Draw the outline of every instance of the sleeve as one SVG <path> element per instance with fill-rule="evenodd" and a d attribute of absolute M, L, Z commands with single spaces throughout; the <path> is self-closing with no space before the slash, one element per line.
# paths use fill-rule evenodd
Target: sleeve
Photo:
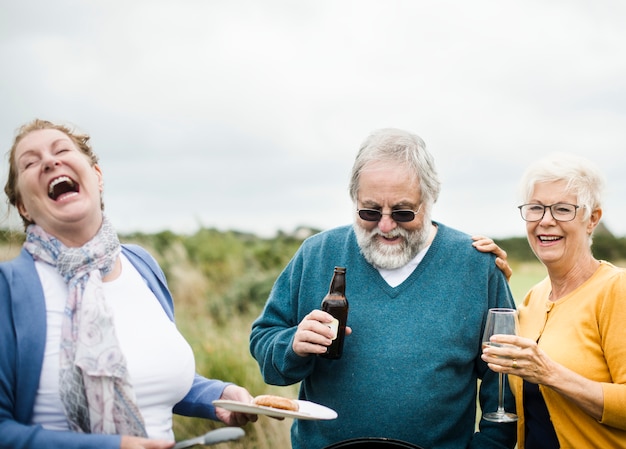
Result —
<path fill-rule="evenodd" d="M 301 247 L 293 258 L 277 279 L 272 289 L 263 311 L 253 324 L 250 337 L 250 351 L 252 355 L 258 362 L 264 381 L 269 384 L 283 386 L 294 384 L 302 380 L 312 372 L 315 361 L 314 357 L 300 357 L 293 351 L 292 344 L 300 320 L 298 315 L 299 293 L 299 288 L 303 274 L 303 251 Z"/>
<path fill-rule="evenodd" d="M 0 416 L 0 449 L 47 449 L 52 448 L 75 449 L 119 449 L 121 444 L 121 436 L 117 435 L 107 435 L 85 434 L 67 431 L 58 431 L 46 430 L 39 426 L 21 424 L 15 421 L 5 419 Z"/>
<path fill-rule="evenodd" d="M 218 380 L 208 379 L 196 373 L 192 386 L 188 393 L 179 403 L 174 406 L 173 412 L 178 415 L 202 418 L 214 420 L 219 420 L 216 415 L 215 408 L 211 402 L 220 398 L 224 390 L 230 383 L 225 382 Z"/>
<path fill-rule="evenodd" d="M 599 326 L 602 338 L 602 345 L 607 365 L 612 379 L 612 383 L 602 383 L 604 397 L 604 408 L 601 423 L 613 427 L 626 430 L 626 347 L 624 343 L 626 339 L 626 298 L 626 271 L 622 271 L 616 278 L 614 282 L 608 287 L 600 314 Z"/>
<path fill-rule="evenodd" d="M 470 449 L 512 449 L 516 443 L 516 423 L 498 423 L 487 421 L 481 417 L 479 424 L 479 431 L 475 433 L 470 445 Z M 483 353 L 479 348 L 479 352 L 476 362 L 476 368 L 478 372 L 478 376 L 481 380 L 479 388 L 479 398 L 480 410 L 487 411 L 495 411 L 498 406 L 499 375 L 488 368 L 486 363 L 479 356 Z M 489 271 L 489 277 L 488 308 L 515 308 L 515 304 L 507 281 L 502 272 L 496 268 L 494 258 L 490 257 L 493 267 Z M 515 411 L 515 401 L 509 386 L 505 380 L 504 391 L 504 406 L 507 411 Z"/>

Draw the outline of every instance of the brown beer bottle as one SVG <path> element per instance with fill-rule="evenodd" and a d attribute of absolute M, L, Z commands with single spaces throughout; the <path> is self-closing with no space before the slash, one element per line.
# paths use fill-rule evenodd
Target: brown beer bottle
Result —
<path fill-rule="evenodd" d="M 331 359 L 339 359 L 342 354 L 343 345 L 348 314 L 348 302 L 345 293 L 346 281 L 345 277 L 346 269 L 343 267 L 335 267 L 328 294 L 323 298 L 321 306 L 322 310 L 332 315 L 336 319 L 328 325 L 335 332 L 335 337 L 325 353 L 320 356 Z"/>

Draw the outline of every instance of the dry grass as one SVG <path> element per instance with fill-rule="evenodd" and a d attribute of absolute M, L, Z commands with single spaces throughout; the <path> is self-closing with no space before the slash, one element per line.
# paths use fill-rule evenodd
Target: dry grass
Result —
<path fill-rule="evenodd" d="M 251 325 L 257 314 L 251 314 L 233 317 L 226 324 L 218 324 L 211 313 L 211 306 L 207 300 L 210 296 L 211 285 L 198 269 L 183 261 L 177 267 L 170 270 L 170 282 L 175 300 L 176 318 L 179 329 L 192 346 L 196 359 L 196 368 L 199 373 L 207 377 L 233 382 L 248 389 L 253 396 L 271 393 L 295 398 L 297 394 L 297 386 L 283 387 L 270 386 L 264 383 L 257 364 L 250 354 L 248 348 L 248 341 Z M 279 420 L 260 415 L 258 422 L 245 425 L 246 436 L 238 441 L 214 445 L 215 449 L 265 449 L 290 447 L 290 433 L 291 419 Z M 174 416 L 174 430 L 178 440 L 190 438 L 224 425 L 200 419 Z"/>
<path fill-rule="evenodd" d="M 6 243 L 0 244 L 0 261 L 10 260 L 18 255 L 22 246 L 22 242 L 18 243 Z"/>

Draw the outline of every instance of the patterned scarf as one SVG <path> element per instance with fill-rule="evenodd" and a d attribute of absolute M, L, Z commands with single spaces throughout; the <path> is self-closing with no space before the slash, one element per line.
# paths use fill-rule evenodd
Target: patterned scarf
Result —
<path fill-rule="evenodd" d="M 115 333 L 112 314 L 105 301 L 101 279 L 112 270 L 121 250 L 117 234 L 105 216 L 102 226 L 94 238 L 81 247 L 67 247 L 37 225 L 29 225 L 24 247 L 35 259 L 53 266 L 63 277 L 69 289 L 62 325 L 60 359 L 60 395 L 71 429 L 78 432 L 146 436 L 143 419 L 136 405 L 132 387 L 129 383 L 126 362 Z"/>

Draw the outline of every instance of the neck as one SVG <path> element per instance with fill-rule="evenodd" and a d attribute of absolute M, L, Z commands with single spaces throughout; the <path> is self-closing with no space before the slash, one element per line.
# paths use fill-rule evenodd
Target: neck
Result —
<path fill-rule="evenodd" d="M 60 229 L 58 229 L 54 232 L 50 232 L 67 247 L 81 247 L 93 238 L 101 228 L 103 220 L 103 215 L 86 223 L 82 222 L 70 223 Z"/>
<path fill-rule="evenodd" d="M 552 291 L 550 295 L 550 300 L 554 301 L 568 294 L 577 288 L 589 279 L 595 272 L 601 263 L 590 254 L 584 261 L 579 261 L 566 269 L 558 269 L 547 267 L 552 287 Z"/>
<path fill-rule="evenodd" d="M 431 245 L 436 236 L 438 229 L 436 225 L 435 224 L 431 222 L 430 225 L 431 231 L 428 239 L 425 246 L 427 246 Z"/>

